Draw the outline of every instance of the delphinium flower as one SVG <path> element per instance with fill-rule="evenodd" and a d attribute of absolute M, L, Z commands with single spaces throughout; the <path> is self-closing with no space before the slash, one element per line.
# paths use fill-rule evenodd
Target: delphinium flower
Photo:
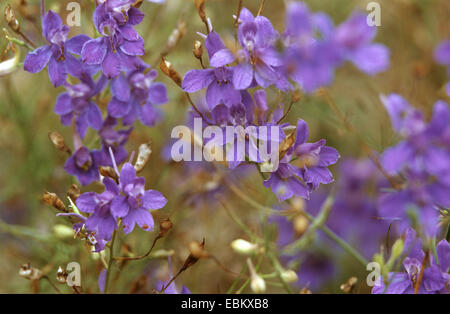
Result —
<path fill-rule="evenodd" d="M 450 113 L 448 106 L 445 102 L 441 101 L 436 102 L 431 120 L 428 124 L 419 110 L 412 108 L 408 102 L 399 95 L 394 94 L 381 98 L 390 116 L 393 127 L 404 139 L 397 145 L 388 149 L 384 152 L 382 161 L 385 169 L 392 175 L 402 175 L 404 183 L 401 188 L 384 194 L 380 199 L 380 212 L 382 216 L 389 218 L 398 218 L 402 220 L 398 223 L 401 233 L 409 224 L 408 216 L 416 214 L 422 226 L 429 235 L 433 235 L 437 230 L 440 209 L 450 207 L 450 199 L 447 192 L 450 186 L 450 146 L 447 138 L 449 129 Z"/>
<path fill-rule="evenodd" d="M 232 83 L 233 73 L 233 68 L 225 66 L 233 62 L 235 58 L 231 51 L 226 48 L 219 36 L 215 31 L 211 31 L 205 38 L 205 44 L 210 60 L 210 65 L 214 68 L 199 69 L 191 70 L 187 72 L 183 81 L 182 87 L 185 92 L 192 93 L 200 90 L 206 88 L 206 101 L 211 111 L 219 104 L 231 105 L 241 103 L 241 92 L 235 89 Z"/>
<path fill-rule="evenodd" d="M 112 80 L 111 85 L 111 91 L 113 96 L 108 105 L 108 113 L 115 118 L 122 118 L 124 125 L 132 125 L 137 118 L 145 125 L 152 126 L 161 119 L 161 114 L 159 110 L 156 106 L 168 102 L 167 90 L 164 84 L 159 82 L 153 82 L 157 75 L 157 70 L 151 70 L 146 72 L 147 66 L 142 66 L 137 70 L 130 71 L 125 74 L 121 74 Z"/>
<path fill-rule="evenodd" d="M 153 218 L 148 210 L 155 210 L 164 207 L 167 202 L 166 198 L 159 192 L 155 190 L 145 190 L 145 179 L 142 177 L 137 177 L 135 167 L 130 163 L 125 163 L 122 168 L 119 174 L 119 180 L 120 194 L 111 203 L 111 211 L 114 216 L 122 219 L 124 233 L 129 234 L 133 229 L 136 224 L 145 231 L 149 231 L 153 230 L 154 224 Z"/>
<path fill-rule="evenodd" d="M 144 14 L 132 5 L 135 2 L 131 0 L 124 1 L 106 0 L 96 7 L 93 18 L 96 29 L 103 36 L 88 41 L 83 45 L 81 53 L 83 62 L 92 65 L 101 65 L 102 73 L 109 78 L 117 77 L 123 69 L 132 70 L 140 67 L 142 61 L 136 57 L 144 55 L 144 41 L 133 27 L 142 21 Z"/>
<path fill-rule="evenodd" d="M 24 69 L 31 73 L 36 73 L 41 71 L 48 63 L 48 71 L 51 82 L 56 87 L 65 83 L 67 74 L 77 77 L 80 75 L 81 63 L 73 54 L 80 55 L 83 44 L 91 39 L 87 36 L 82 34 L 67 40 L 67 36 L 69 32 L 69 27 L 62 24 L 61 18 L 54 12 L 50 10 L 42 18 L 42 31 L 44 38 L 48 41 L 49 45 L 45 45 L 34 50 L 27 55 L 24 62 Z"/>
<path fill-rule="evenodd" d="M 74 117 L 75 117 L 76 130 L 83 139 L 89 126 L 90 127 L 98 131 L 102 126 L 102 114 L 99 108 L 92 100 L 92 98 L 100 93 L 105 87 L 107 83 L 107 80 L 103 75 L 95 82 L 89 74 L 90 73 L 84 72 L 80 76 L 80 83 L 72 85 L 65 82 L 66 91 L 58 96 L 54 109 L 55 113 L 61 116 L 61 121 L 63 125 L 70 126 Z"/>
<path fill-rule="evenodd" d="M 99 170 L 100 152 L 96 150 L 90 151 L 86 146 L 79 146 L 75 151 L 72 156 L 68 158 L 64 166 L 65 171 L 71 175 L 75 176 L 82 185 L 87 185 L 94 181 L 99 180 Z"/>
<path fill-rule="evenodd" d="M 417 238 L 416 233 L 413 229 L 408 229 L 406 233 L 403 254 L 407 257 L 402 261 L 403 270 L 396 272 L 390 272 L 386 278 L 380 278 L 379 282 L 372 290 L 372 294 L 412 294 L 416 293 L 425 294 L 446 294 L 450 293 L 449 285 L 450 281 L 449 269 L 450 267 L 450 244 L 444 239 L 439 242 L 436 247 L 436 260 L 434 254 L 430 252 L 426 255 L 422 248 L 422 242 L 420 238 Z"/>
<path fill-rule="evenodd" d="M 246 89 L 257 84 L 264 88 L 274 85 L 281 90 L 288 90 L 290 85 L 286 78 L 279 69 L 283 64 L 282 60 L 275 48 L 275 44 L 279 37 L 278 33 L 273 27 L 271 23 L 266 17 L 260 16 L 254 17 L 252 13 L 246 8 L 242 8 L 239 17 L 238 40 L 242 48 L 238 53 L 238 65 L 234 66 L 233 77 L 233 84 L 236 89 Z"/>
<path fill-rule="evenodd" d="M 124 145 L 127 141 L 133 128 L 121 129 L 118 130 L 115 128 L 117 124 L 117 119 L 108 116 L 103 122 L 102 126 L 98 133 L 101 140 L 100 159 L 99 164 L 102 166 L 113 166 L 109 150 L 112 150 L 115 161 L 119 164 L 125 161 L 128 155 L 127 151 L 125 150 Z"/>
<path fill-rule="evenodd" d="M 436 47 L 434 54 L 435 59 L 438 63 L 446 66 L 447 68 L 447 75 L 450 79 L 450 40 L 445 40 Z M 449 97 L 450 95 L 450 82 L 447 82 L 446 87 L 446 92 Z"/>
<path fill-rule="evenodd" d="M 269 178 L 263 183 L 267 188 L 271 188 L 281 202 L 295 195 L 303 198 L 308 199 L 311 191 L 316 190 L 320 184 L 327 184 L 333 182 L 333 176 L 327 167 L 336 163 L 340 156 L 338 152 L 333 148 L 325 145 L 325 139 L 314 143 L 306 143 L 309 136 L 309 129 L 305 121 L 299 119 L 297 125 L 295 141 L 280 161 L 279 169 L 272 173 Z"/>
<path fill-rule="evenodd" d="M 311 92 L 320 87 L 329 85 L 332 81 L 335 69 L 345 61 L 350 61 L 364 73 L 371 75 L 387 70 L 389 63 L 389 51 L 384 45 L 372 43 L 376 33 L 376 28 L 367 25 L 367 16 L 362 13 L 355 12 L 343 23 L 335 27 L 330 17 L 323 13 L 311 13 L 309 9 L 304 3 L 292 2 L 287 6 L 286 23 L 286 29 L 282 36 L 286 47 L 283 56 L 284 62 L 283 67 L 288 76 L 296 82 L 300 84 L 305 91 Z"/>

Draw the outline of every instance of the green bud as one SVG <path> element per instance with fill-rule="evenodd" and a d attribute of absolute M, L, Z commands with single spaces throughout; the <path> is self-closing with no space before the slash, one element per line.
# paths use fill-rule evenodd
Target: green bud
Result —
<path fill-rule="evenodd" d="M 73 228 L 70 227 L 62 224 L 57 224 L 53 226 L 53 231 L 56 237 L 60 239 L 66 239 L 73 238 L 74 236 L 74 232 Z"/>

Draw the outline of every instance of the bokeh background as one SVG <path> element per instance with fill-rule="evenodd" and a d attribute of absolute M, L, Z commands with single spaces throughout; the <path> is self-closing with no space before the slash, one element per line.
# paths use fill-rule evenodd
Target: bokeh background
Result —
<path fill-rule="evenodd" d="M 76 181 L 64 172 L 63 167 L 66 156 L 54 149 L 48 138 L 48 132 L 59 131 L 70 145 L 71 130 L 62 126 L 53 111 L 55 100 L 62 88 L 54 89 L 48 79 L 46 70 L 33 76 L 19 68 L 14 73 L 0 78 L 0 293 L 33 293 L 30 282 L 18 275 L 20 265 L 28 262 L 47 273 L 54 282 L 57 267 L 76 260 L 82 266 L 82 285 L 85 292 L 98 292 L 96 280 L 102 265 L 80 240 L 55 234 L 54 225 L 59 224 L 70 226 L 67 220 L 55 217 L 56 211 L 40 201 L 44 191 L 56 192 L 64 201 L 67 188 Z M 338 70 L 330 92 L 339 107 L 371 149 L 380 152 L 396 142 L 388 117 L 379 99 L 379 94 L 400 93 L 429 116 L 434 101 L 445 96 L 442 88 L 446 79 L 446 70 L 433 61 L 433 50 L 440 41 L 450 37 L 450 2 L 446 0 L 378 0 L 382 8 L 382 26 L 378 28 L 377 40 L 391 49 L 391 67 L 385 72 L 374 77 L 368 77 L 349 64 Z M 162 107 L 166 118 L 155 127 L 150 128 L 137 124 L 126 147 L 128 151 L 137 150 L 139 144 L 151 140 L 153 152 L 149 163 L 142 174 L 146 178 L 147 187 L 161 191 L 169 200 L 167 206 L 154 214 L 156 221 L 169 216 L 175 227 L 167 237 L 158 242 L 156 249 L 173 250 L 172 261 L 174 272 L 189 254 L 188 245 L 192 241 L 206 238 L 206 247 L 227 267 L 237 272 L 245 265 L 245 259 L 232 251 L 229 244 L 233 239 L 245 237 L 216 199 L 215 190 L 226 199 L 230 208 L 255 232 L 262 233 L 261 213 L 238 198 L 226 188 L 220 175 L 206 167 L 169 163 L 162 156 L 173 126 L 183 124 L 189 107 L 183 92 L 161 73 L 158 79 L 168 84 L 169 102 Z M 144 3 L 141 8 L 147 16 L 138 28 L 146 43 L 145 62 L 157 65 L 168 37 L 181 20 L 186 23 L 186 34 L 167 58 L 182 76 L 190 69 L 199 67 L 192 53 L 193 41 L 200 39 L 196 32 L 205 30 L 192 1 L 184 0 L 167 0 L 165 5 Z M 291 111 L 287 119 L 293 124 L 300 117 L 309 123 L 311 139 L 326 138 L 329 145 L 337 148 L 343 157 L 365 158 L 354 134 L 350 134 L 321 97 L 310 95 L 304 97 Z M 111 292 L 152 292 L 157 279 L 168 279 L 167 259 L 147 259 L 118 265 Z M 210 260 L 202 260 L 177 280 L 177 286 L 185 285 L 194 293 L 224 293 L 235 279 Z M 2 12 L 7 3 L 14 8 L 23 32 L 36 43 L 41 44 L 39 6 L 39 0 L 1 0 Z M 211 0 L 206 2 L 206 11 L 216 31 L 224 38 L 233 36 L 233 16 L 237 9 L 237 0 Z M 311 0 L 306 2 L 313 11 L 321 10 L 330 15 L 336 24 L 344 21 L 354 9 L 365 10 L 368 0 Z M 338 271 L 327 279 L 317 292 L 340 292 L 339 286 L 353 275 L 364 281 L 364 270 L 357 271 L 352 259 L 342 254 L 329 260 Z M 240 188 L 257 201 L 268 206 L 275 206 L 277 202 L 273 194 L 263 187 L 259 174 L 250 169 L 238 172 Z M 137 254 L 145 253 L 155 235 L 136 229 L 129 237 L 119 233 L 119 241 Z M 284 30 L 285 3 L 280 0 L 266 0 L 263 15 L 268 16 L 278 31 Z M 72 35 L 83 32 L 93 37 L 92 13 L 94 8 L 93 1 L 81 0 L 82 16 L 81 27 L 72 27 Z M 66 1 L 46 0 L 47 7 L 66 17 Z M 244 5 L 254 13 L 258 10 L 260 0 L 244 0 Z M 47 282 L 42 281 L 38 292 L 49 293 L 55 292 Z M 0 35 L 0 52 L 4 52 L 7 42 L 2 31 Z M 337 183 L 342 175 L 336 165 L 333 169 Z M 102 190 L 97 183 L 82 190 Z M 263 262 L 262 270 L 272 271 L 269 263 Z M 279 287 L 271 286 L 268 292 L 283 292 Z M 329 242 L 318 243 L 325 252 Z M 8 27 L 2 16 L 0 23 L 2 29 Z M 62 292 L 72 292 L 69 288 L 60 285 Z M 20 47 L 22 61 L 27 48 Z M 360 285 L 359 290 L 368 292 L 367 287 Z M 87 137 L 96 140 L 90 132 Z"/>

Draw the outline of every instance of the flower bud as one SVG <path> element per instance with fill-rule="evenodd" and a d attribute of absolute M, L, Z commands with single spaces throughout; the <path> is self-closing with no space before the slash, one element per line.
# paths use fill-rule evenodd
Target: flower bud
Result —
<path fill-rule="evenodd" d="M 404 248 L 404 243 L 402 239 L 397 239 L 399 240 L 396 240 L 392 247 L 392 249 L 391 258 L 392 258 L 396 259 L 402 255 Z"/>
<path fill-rule="evenodd" d="M 66 239 L 73 238 L 74 234 L 74 232 L 73 228 L 70 227 L 65 225 L 59 224 L 57 224 L 53 226 L 53 231 L 56 237 L 60 239 Z"/>
<path fill-rule="evenodd" d="M 189 244 L 189 249 L 192 256 L 197 259 L 204 258 L 208 256 L 207 252 L 204 249 L 204 245 L 201 245 L 203 244 L 196 241 L 194 241 Z"/>
<path fill-rule="evenodd" d="M 298 276 L 296 272 L 292 270 L 286 270 L 281 273 L 282 280 L 283 279 L 286 283 L 290 283 L 295 282 L 298 280 Z"/>
<path fill-rule="evenodd" d="M 266 286 L 265 282 L 263 278 L 257 275 L 256 276 L 252 276 L 250 286 L 251 284 L 251 288 L 254 293 L 264 293 L 266 290 Z"/>
<path fill-rule="evenodd" d="M 162 237 L 166 235 L 173 227 L 173 223 L 171 222 L 169 218 L 165 218 L 167 219 L 162 220 L 160 224 L 160 229 L 159 236 Z"/>
<path fill-rule="evenodd" d="M 66 283 L 68 275 L 68 273 L 60 266 L 59 266 L 56 274 L 56 278 L 58 282 L 62 284 Z"/>
<path fill-rule="evenodd" d="M 231 242 L 231 247 L 236 253 L 244 255 L 250 255 L 256 253 L 258 250 L 258 245 L 247 241 L 242 239 L 238 239 Z"/>
<path fill-rule="evenodd" d="M 300 211 L 300 212 L 304 211 L 305 207 L 306 207 L 306 203 L 304 199 L 299 197 L 293 197 L 291 203 L 292 208 L 296 211 Z"/>
<path fill-rule="evenodd" d="M 308 228 L 309 224 L 309 220 L 303 215 L 299 215 L 295 217 L 293 221 L 293 227 L 295 232 L 297 236 L 299 236 L 303 235 Z"/>

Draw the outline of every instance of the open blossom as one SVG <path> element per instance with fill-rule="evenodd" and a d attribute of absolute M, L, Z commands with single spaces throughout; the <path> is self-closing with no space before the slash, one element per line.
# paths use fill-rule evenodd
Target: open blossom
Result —
<path fill-rule="evenodd" d="M 394 130 L 404 137 L 403 141 L 393 147 L 389 148 L 384 152 L 382 161 L 385 169 L 391 174 L 396 175 L 401 174 L 405 179 L 404 185 L 398 190 L 384 193 L 380 199 L 380 212 L 384 217 L 393 218 L 402 218 L 398 226 L 402 232 L 409 224 L 407 218 L 410 210 L 415 209 L 418 217 L 427 234 L 433 235 L 436 231 L 439 215 L 439 206 L 446 208 L 450 206 L 450 199 L 447 192 L 450 186 L 450 165 L 448 161 L 450 157 L 450 146 L 446 135 L 449 131 L 450 111 L 447 104 L 441 100 L 435 103 L 433 117 L 427 124 L 421 112 L 411 107 L 405 99 L 395 94 L 382 99 L 391 119 Z"/>
<path fill-rule="evenodd" d="M 328 184 L 332 182 L 333 178 L 331 173 L 327 167 L 336 163 L 340 156 L 338 152 L 333 148 L 325 145 L 325 139 L 314 143 L 306 143 L 309 136 L 309 129 L 305 121 L 299 119 L 297 123 L 297 130 L 295 142 L 294 144 L 280 161 L 279 167 L 277 171 L 272 173 L 269 179 L 263 183 L 268 188 L 270 187 L 277 196 L 280 201 L 288 199 L 295 195 L 305 199 L 309 199 L 309 193 L 317 188 L 321 184 Z"/>
<path fill-rule="evenodd" d="M 111 148 L 116 163 L 120 164 L 127 159 L 128 153 L 123 146 L 127 142 L 131 132 L 134 128 L 122 129 L 116 130 L 117 119 L 108 116 L 103 122 L 102 128 L 98 132 L 101 140 L 101 144 L 100 157 L 99 165 L 104 166 L 108 166 L 113 167 L 113 163 L 111 159 L 110 152 Z"/>
<path fill-rule="evenodd" d="M 113 95 L 112 99 L 108 104 L 108 113 L 115 118 L 122 118 L 124 125 L 132 125 L 138 118 L 144 125 L 153 126 L 156 122 L 160 120 L 161 114 L 157 106 L 168 102 L 167 90 L 164 84 L 159 82 L 154 82 L 157 75 L 157 70 L 151 70 L 146 73 L 144 72 L 145 68 L 141 67 L 141 69 L 128 72 L 126 75 L 121 74 L 112 80 L 111 85 L 111 91 Z"/>
<path fill-rule="evenodd" d="M 111 211 L 114 216 L 118 218 L 122 218 L 124 232 L 127 234 L 131 232 L 136 224 L 145 231 L 149 231 L 153 230 L 154 224 L 153 218 L 148 210 L 153 210 L 163 208 L 167 202 L 166 198 L 159 192 L 155 190 L 145 190 L 145 179 L 142 177 L 137 177 L 135 167 L 129 163 L 125 163 L 122 168 L 119 176 L 120 190 L 121 194 L 114 198 L 111 204 Z"/>
<path fill-rule="evenodd" d="M 187 72 L 183 81 L 182 86 L 183 90 L 189 93 L 196 92 L 202 89 L 206 88 L 206 102 L 211 110 L 219 104 L 233 105 L 241 102 L 241 92 L 235 89 L 232 83 L 233 73 L 233 68 L 225 66 L 235 60 L 234 55 L 225 46 L 219 36 L 215 31 L 211 31 L 205 39 L 205 44 L 210 60 L 210 65 L 214 68 L 202 69 L 197 69 Z"/>
<path fill-rule="evenodd" d="M 381 278 L 380 282 L 372 290 L 372 294 L 414 294 L 417 283 L 421 279 L 418 293 L 423 294 L 434 294 L 441 293 L 446 294 L 450 293 L 449 287 L 450 281 L 450 276 L 448 273 L 450 265 L 450 244 L 444 239 L 437 244 L 436 248 L 437 262 L 433 254 L 429 254 L 425 262 L 425 267 L 423 271 L 422 270 L 425 254 L 422 248 L 422 244 L 421 240 L 416 238 L 415 230 L 409 229 L 406 233 L 404 253 L 408 255 L 403 261 L 403 271 L 399 272 L 393 272 L 389 273 L 388 278 Z M 422 278 L 419 280 L 421 272 L 423 273 Z"/>
<path fill-rule="evenodd" d="M 239 58 L 239 64 L 234 67 L 233 78 L 233 84 L 236 89 L 246 89 L 257 84 L 264 88 L 274 85 L 281 90 L 287 90 L 291 87 L 287 80 L 279 69 L 283 65 L 282 60 L 275 48 L 275 43 L 279 36 L 278 32 L 274 29 L 271 23 L 266 17 L 260 16 L 254 17 L 248 9 L 243 8 L 239 14 L 240 24 L 238 30 L 238 40 L 243 49 L 238 52 Z"/>
<path fill-rule="evenodd" d="M 376 27 L 367 26 L 367 15 L 355 12 L 343 23 L 335 27 L 330 17 L 323 13 L 312 13 L 304 3 L 294 2 L 288 5 L 286 17 L 286 29 L 282 36 L 286 47 L 283 55 L 284 63 L 283 68 L 287 75 L 296 82 L 300 84 L 305 91 L 312 92 L 318 88 L 329 85 L 332 81 L 335 69 L 345 61 L 350 61 L 363 72 L 372 75 L 386 70 L 389 65 L 389 50 L 381 44 L 372 43 L 376 33 Z"/>
<path fill-rule="evenodd" d="M 42 20 L 43 35 L 49 44 L 38 48 L 30 52 L 26 57 L 24 63 L 24 70 L 33 73 L 39 72 L 48 65 L 48 71 L 51 82 L 56 87 L 65 83 L 67 74 L 77 77 L 81 74 L 80 69 L 82 68 L 81 63 L 73 54 L 80 55 L 83 44 L 91 39 L 85 35 L 78 35 L 67 40 L 67 36 L 69 32 L 69 27 L 62 24 L 61 18 L 57 14 L 50 10 L 45 15 Z"/>
<path fill-rule="evenodd" d="M 102 75 L 96 83 L 88 73 L 84 73 L 80 75 L 80 83 L 73 85 L 67 83 L 65 84 L 66 92 L 59 95 L 56 101 L 54 112 L 59 115 L 60 115 L 62 124 L 69 126 L 72 124 L 73 117 L 75 117 L 76 129 L 81 138 L 84 138 L 88 128 L 90 127 L 98 131 L 102 125 L 102 114 L 99 108 L 92 100 L 92 98 L 103 90 L 107 82 L 106 78 Z"/>
<path fill-rule="evenodd" d="M 99 171 L 98 166 L 100 156 L 98 151 L 89 151 L 89 149 L 83 146 L 76 150 L 73 154 L 66 162 L 64 166 L 65 171 L 70 174 L 76 177 L 82 185 L 87 185 L 94 181 L 97 181 L 99 178 Z"/>
<path fill-rule="evenodd" d="M 136 57 L 144 54 L 144 41 L 133 27 L 142 21 L 143 17 L 143 13 L 137 9 L 131 6 L 134 1 L 117 1 L 113 0 L 102 3 L 95 9 L 94 16 L 94 23 L 97 31 L 104 36 L 87 41 L 82 47 L 81 54 L 83 62 L 92 65 L 101 65 L 102 70 L 104 75 L 110 78 L 116 77 L 124 69 L 131 70 L 140 67 L 142 61 Z"/>

